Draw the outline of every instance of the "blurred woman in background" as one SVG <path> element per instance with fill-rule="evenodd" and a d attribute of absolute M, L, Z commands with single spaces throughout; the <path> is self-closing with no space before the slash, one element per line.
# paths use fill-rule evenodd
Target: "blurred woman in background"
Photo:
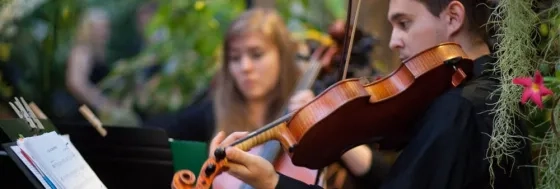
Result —
<path fill-rule="evenodd" d="M 108 42 L 110 33 L 110 20 L 106 11 L 98 8 L 91 8 L 85 11 L 76 29 L 73 45 L 70 50 L 66 70 L 65 82 L 68 93 L 62 92 L 58 92 L 53 96 L 56 96 L 53 103 L 55 108 L 54 117 L 60 121 L 72 123 L 81 122 L 87 123 L 78 110 L 79 105 L 85 104 L 97 112 L 103 107 L 109 106 L 111 103 L 108 99 L 96 85 L 99 82 L 111 71 L 105 60 L 106 56 L 106 43 Z"/>
<path fill-rule="evenodd" d="M 296 62 L 296 44 L 293 40 L 281 17 L 274 10 L 255 8 L 244 13 L 232 23 L 225 36 L 223 54 L 221 67 L 216 76 L 215 82 L 206 100 L 198 102 L 174 116 L 165 116 L 146 122 L 146 126 L 157 125 L 166 129 L 170 137 L 182 140 L 195 140 L 207 142 L 219 131 L 228 134 L 237 131 L 253 131 L 280 117 L 284 113 L 282 108 L 290 103 L 290 98 L 302 73 Z M 286 153 L 281 153 L 275 162 L 277 170 L 298 179 L 311 184 L 315 181 L 318 171 L 300 167 L 294 166 Z M 213 188 L 239 188 L 242 183 L 238 179 L 224 172 L 214 180 Z M 263 149 L 263 145 L 253 148 L 250 152 L 259 155 Z"/>
<path fill-rule="evenodd" d="M 94 8 L 87 11 L 78 27 L 73 47 L 72 47 L 67 65 L 66 76 L 66 85 L 68 90 L 77 102 L 73 105 L 64 105 L 69 108 L 67 114 L 82 117 L 78 113 L 78 106 L 84 104 L 92 108 L 95 112 L 99 114 L 101 121 L 108 125 L 131 126 L 135 126 L 139 125 L 139 119 L 136 114 L 126 108 L 121 108 L 119 103 L 111 100 L 103 94 L 103 91 L 96 86 L 104 77 L 108 75 L 111 69 L 106 60 L 107 51 L 106 46 L 110 36 L 110 19 L 106 11 L 102 9 L 96 9 Z M 83 120 L 81 119 L 76 117 L 76 119 Z"/>
<path fill-rule="evenodd" d="M 264 9 L 252 9 L 240 16 L 230 27 L 225 38 L 224 64 L 218 74 L 214 102 L 216 125 L 216 131 L 222 131 L 227 134 L 237 131 L 253 131 L 278 118 L 283 112 L 283 107 L 287 104 L 295 88 L 301 72 L 296 62 L 296 55 L 297 45 L 293 42 L 287 29 L 282 19 L 275 11 Z M 293 175 L 298 179 L 313 184 L 317 175 L 316 171 L 301 167 L 294 166 L 291 162 L 287 153 L 282 153 L 275 163 L 278 171 Z M 215 178 L 213 188 L 234 188 L 242 182 L 225 173 Z M 263 145 L 251 149 L 251 153 L 259 154 L 263 149 Z"/>

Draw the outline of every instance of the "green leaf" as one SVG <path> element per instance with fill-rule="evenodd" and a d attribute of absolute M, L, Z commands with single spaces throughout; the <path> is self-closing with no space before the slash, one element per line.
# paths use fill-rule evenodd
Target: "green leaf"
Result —
<path fill-rule="evenodd" d="M 324 0 L 327 10 L 333 15 L 334 19 L 344 19 L 346 16 L 346 1 L 338 0 Z"/>

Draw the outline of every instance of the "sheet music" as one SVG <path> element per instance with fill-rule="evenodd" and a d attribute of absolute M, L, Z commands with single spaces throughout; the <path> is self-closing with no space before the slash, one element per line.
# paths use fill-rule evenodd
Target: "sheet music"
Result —
<path fill-rule="evenodd" d="M 70 141 L 70 138 L 68 134 L 63 134 L 65 135 L 59 135 L 68 141 Z"/>
<path fill-rule="evenodd" d="M 39 172 L 25 157 L 21 152 L 21 150 L 19 146 L 11 146 L 12 151 L 14 152 L 23 163 L 32 173 L 39 181 L 44 187 L 48 189 L 52 189 L 46 182 L 42 175 Z"/>
<path fill-rule="evenodd" d="M 57 134 L 55 131 L 38 136 L 25 138 L 22 144 L 24 151 L 28 153 L 39 168 L 45 172 L 50 177 L 57 188 L 65 188 L 72 189 L 76 188 L 85 189 L 107 189 L 76 149 L 70 141 L 66 138 Z"/>

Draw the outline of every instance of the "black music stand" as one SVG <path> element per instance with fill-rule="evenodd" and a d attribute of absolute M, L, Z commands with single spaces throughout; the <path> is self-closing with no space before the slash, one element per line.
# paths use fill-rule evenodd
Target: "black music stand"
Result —
<path fill-rule="evenodd" d="M 93 126 L 87 123 L 54 123 L 60 134 L 69 134 L 71 141 L 90 166 L 107 188 L 169 188 L 174 173 L 172 155 L 167 134 L 164 130 L 152 128 L 134 128 L 111 126 L 103 126 L 107 131 L 107 135 L 103 138 Z"/>
<path fill-rule="evenodd" d="M 27 188 L 31 189 L 36 188 L 41 189 L 45 188 L 40 183 L 11 149 L 10 146 L 16 145 L 15 141 L 18 139 L 20 134 L 25 137 L 36 135 L 53 131 L 56 131 L 56 129 L 49 120 L 39 120 L 44 127 L 44 130 L 32 130 L 25 119 L 4 119 L 0 121 L 0 144 L 2 144 L 0 147 L 0 188 L 7 188 L 8 186 L 17 185 L 17 188 Z"/>
<path fill-rule="evenodd" d="M 0 157 L 0 164 L 3 169 L 0 169 L 1 175 L 0 182 L 0 188 L 8 188 L 8 186 L 12 186 L 16 185 L 18 189 L 19 188 L 26 188 L 33 189 L 31 188 L 40 189 L 45 189 L 36 177 L 18 157 L 15 152 L 11 148 L 11 146 L 17 146 L 16 142 L 3 143 L 2 146 L 7 154 L 7 157 Z"/>

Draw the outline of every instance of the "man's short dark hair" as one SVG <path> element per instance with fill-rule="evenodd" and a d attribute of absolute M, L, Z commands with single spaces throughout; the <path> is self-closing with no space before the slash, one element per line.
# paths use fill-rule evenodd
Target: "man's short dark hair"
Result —
<path fill-rule="evenodd" d="M 489 30 L 492 27 L 487 27 L 487 23 L 491 14 L 492 10 L 490 7 L 490 3 L 485 0 L 417 0 L 424 4 L 431 13 L 431 14 L 439 18 L 439 14 L 453 1 L 458 1 L 464 5 L 465 9 L 466 26 L 468 27 L 468 31 L 477 37 L 479 37 L 483 40 L 488 44 L 489 37 L 491 36 Z"/>

